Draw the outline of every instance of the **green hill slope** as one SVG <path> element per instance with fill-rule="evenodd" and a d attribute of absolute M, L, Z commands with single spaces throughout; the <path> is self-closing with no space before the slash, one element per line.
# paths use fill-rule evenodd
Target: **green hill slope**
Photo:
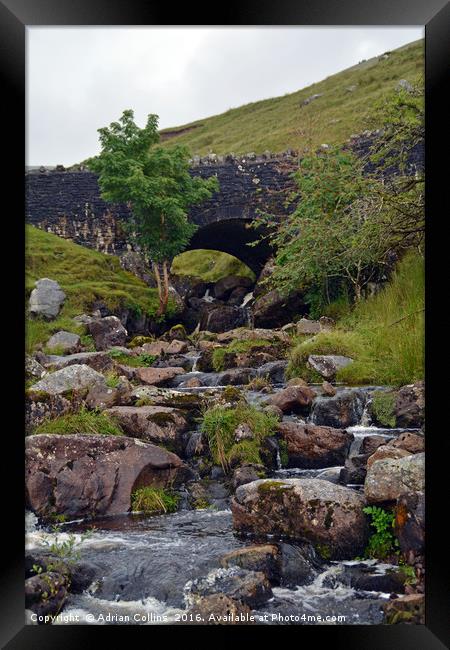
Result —
<path fill-rule="evenodd" d="M 39 320 L 28 320 L 26 330 L 28 352 L 37 344 L 46 342 L 51 334 L 61 329 L 81 334 L 83 329 L 71 319 L 89 309 L 94 301 L 100 300 L 112 309 L 120 307 L 125 307 L 152 315 L 156 314 L 158 306 L 157 292 L 132 274 L 122 269 L 117 257 L 103 254 L 79 245 L 28 225 L 26 229 L 26 291 L 27 299 L 37 279 L 45 277 L 58 281 L 67 296 L 63 307 L 58 318 L 50 322 Z"/>
<path fill-rule="evenodd" d="M 161 137 L 164 147 L 175 143 L 186 144 L 194 155 L 204 155 L 212 151 L 217 154 L 245 154 L 249 152 L 262 153 L 266 150 L 278 153 L 289 148 L 301 149 L 305 142 L 305 135 L 310 133 L 313 147 L 323 143 L 340 144 L 352 135 L 367 128 L 367 116 L 374 103 L 384 95 L 392 92 L 399 81 L 404 78 L 413 84 L 424 77 L 424 41 L 420 40 L 388 53 L 387 57 L 380 56 L 361 63 L 296 92 L 279 97 L 260 101 L 229 110 L 225 113 L 180 126 L 162 130 Z M 323 95 L 306 105 L 302 105 L 303 101 L 315 94 Z"/>

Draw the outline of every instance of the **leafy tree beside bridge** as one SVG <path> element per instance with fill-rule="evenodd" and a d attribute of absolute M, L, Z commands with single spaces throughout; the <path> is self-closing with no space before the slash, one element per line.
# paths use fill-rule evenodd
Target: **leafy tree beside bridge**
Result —
<path fill-rule="evenodd" d="M 141 129 L 135 124 L 133 110 L 125 110 L 118 122 L 113 122 L 107 127 L 99 129 L 101 148 L 99 156 L 87 160 L 88 167 L 100 176 L 98 181 L 102 197 L 107 202 L 127 204 L 131 211 L 131 220 L 126 226 L 132 239 L 151 262 L 158 290 L 159 302 L 158 316 L 166 312 L 169 296 L 169 269 L 172 258 L 184 250 L 197 227 L 188 221 L 188 210 L 190 206 L 202 203 L 218 189 L 217 177 L 206 179 L 191 176 L 189 172 L 189 149 L 178 144 L 170 148 L 159 147 L 158 116 L 152 113 L 148 116 L 146 126 Z"/>

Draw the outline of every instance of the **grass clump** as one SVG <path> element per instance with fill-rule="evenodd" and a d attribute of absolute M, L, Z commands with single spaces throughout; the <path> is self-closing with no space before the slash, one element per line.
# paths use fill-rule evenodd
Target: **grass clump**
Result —
<path fill-rule="evenodd" d="M 137 336 L 136 336 L 129 342 L 128 347 L 131 348 L 139 347 L 147 343 L 152 343 L 156 340 L 151 336 L 147 336 L 139 335 Z"/>
<path fill-rule="evenodd" d="M 396 399 L 396 394 L 393 392 L 378 391 L 373 394 L 371 405 L 372 417 L 379 425 L 392 428 L 395 427 L 396 419 L 394 411 Z"/>
<path fill-rule="evenodd" d="M 228 346 L 215 348 L 212 354 L 212 365 L 215 371 L 218 372 L 226 369 L 228 358 L 233 359 L 235 354 L 243 353 L 247 353 L 259 348 L 266 348 L 274 345 L 273 343 L 264 339 L 258 339 L 241 340 L 237 339 L 231 342 Z"/>
<path fill-rule="evenodd" d="M 178 495 L 169 490 L 149 486 L 145 486 L 134 491 L 131 497 L 131 508 L 133 512 L 142 512 L 146 514 L 152 515 L 175 512 L 178 508 L 178 504 L 180 499 Z"/>
<path fill-rule="evenodd" d="M 115 388 L 119 385 L 121 380 L 120 379 L 118 375 L 114 371 L 110 371 L 112 372 L 105 373 L 105 381 L 108 388 Z"/>
<path fill-rule="evenodd" d="M 363 300 L 357 305 L 350 314 L 339 321 L 335 330 L 321 333 L 294 346 L 291 351 L 288 369 L 288 377 L 299 376 L 311 381 L 310 372 L 306 365 L 309 354 L 339 354 L 353 358 L 353 363 L 338 371 L 336 380 L 352 385 L 381 384 L 399 386 L 423 379 L 424 373 L 424 259 L 417 251 L 409 251 L 398 264 L 390 280 L 377 295 Z"/>
<path fill-rule="evenodd" d="M 204 414 L 201 429 L 206 435 L 213 460 L 217 465 L 221 465 L 224 471 L 228 472 L 231 465 L 250 463 L 262 464 L 260 453 L 261 445 L 266 437 L 275 434 L 278 422 L 274 415 L 262 412 L 253 406 L 240 403 L 230 408 L 225 406 L 217 405 L 207 410 Z M 247 424 L 251 429 L 254 435 L 254 439 L 235 442 L 234 432 L 240 424 Z"/>
<path fill-rule="evenodd" d="M 39 425 L 34 429 L 33 434 L 87 434 L 110 435 L 124 435 L 123 428 L 111 417 L 104 413 L 96 411 L 90 411 L 83 407 L 76 413 L 64 415 L 53 419 L 46 420 Z"/>
<path fill-rule="evenodd" d="M 178 276 L 185 276 L 198 278 L 205 282 L 216 282 L 221 279 L 230 275 L 248 278 L 255 281 L 255 274 L 248 266 L 237 258 L 227 253 L 213 250 L 201 249 L 197 249 L 184 252 L 174 258 L 171 268 L 171 273 Z"/>
<path fill-rule="evenodd" d="M 85 326 L 73 321 L 73 317 L 90 310 L 94 302 L 101 301 L 110 311 L 126 308 L 138 313 L 156 317 L 159 302 L 156 289 L 149 288 L 146 283 L 122 268 L 116 256 L 103 254 L 29 225 L 26 225 L 26 296 L 28 297 L 35 285 L 36 280 L 46 277 L 57 281 L 67 296 L 59 315 L 54 321 L 27 318 L 26 329 L 26 344 L 27 352 L 31 352 L 37 345 L 45 343 L 54 332 L 64 330 L 81 335 L 85 335 Z M 168 318 L 175 313 L 175 305 L 172 300 L 169 305 Z"/>
<path fill-rule="evenodd" d="M 120 364 L 132 367 L 144 367 L 142 366 L 151 367 L 158 357 L 145 353 L 137 355 L 129 355 L 117 349 L 113 349 L 108 352 L 109 356 L 115 361 Z"/>

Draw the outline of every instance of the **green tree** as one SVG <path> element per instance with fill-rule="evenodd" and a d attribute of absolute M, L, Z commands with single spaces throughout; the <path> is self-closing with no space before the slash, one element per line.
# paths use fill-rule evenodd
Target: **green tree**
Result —
<path fill-rule="evenodd" d="M 88 167 L 99 175 L 99 185 L 102 197 L 107 202 L 128 204 L 132 216 L 126 228 L 135 244 L 151 262 L 157 286 L 160 304 L 158 314 L 163 315 L 167 308 L 169 296 L 169 271 L 171 259 L 185 249 L 197 227 L 187 219 L 189 207 L 200 203 L 209 198 L 218 187 L 218 182 L 215 176 L 205 179 L 191 176 L 189 172 L 189 150 L 180 144 L 170 148 L 159 147 L 158 116 L 150 113 L 144 128 L 140 128 L 135 124 L 133 110 L 125 110 L 118 122 L 113 122 L 107 127 L 99 129 L 101 148 L 99 156 L 87 160 Z"/>

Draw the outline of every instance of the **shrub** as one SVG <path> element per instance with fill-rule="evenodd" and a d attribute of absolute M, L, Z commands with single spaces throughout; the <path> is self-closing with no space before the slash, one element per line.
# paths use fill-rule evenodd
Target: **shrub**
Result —
<path fill-rule="evenodd" d="M 131 508 L 133 512 L 142 512 L 146 514 L 158 514 L 175 512 L 177 510 L 180 497 L 171 491 L 159 488 L 147 486 L 139 488 L 132 493 L 131 500 Z"/>
<path fill-rule="evenodd" d="M 375 529 L 370 538 L 365 553 L 366 557 L 380 559 L 385 559 L 391 555 L 399 553 L 398 547 L 399 547 L 398 541 L 393 532 L 395 517 L 393 513 L 376 506 L 370 506 L 363 509 L 364 513 L 370 516 L 371 520 L 370 526 Z"/>
<path fill-rule="evenodd" d="M 111 435 L 124 435 L 122 428 L 112 417 L 104 413 L 95 411 L 89 411 L 84 407 L 76 413 L 63 415 L 53 419 L 46 420 L 36 427 L 32 434 L 88 434 Z"/>
<path fill-rule="evenodd" d="M 117 363 L 128 366 L 133 367 L 141 367 L 145 366 L 147 367 L 151 366 L 157 358 L 156 356 L 144 353 L 137 355 L 129 355 L 125 353 L 120 350 L 112 348 L 114 349 L 109 350 L 108 353 Z"/>
<path fill-rule="evenodd" d="M 373 396 L 371 406 L 373 417 L 379 425 L 389 427 L 395 427 L 396 421 L 394 410 L 396 399 L 396 394 L 393 392 L 377 391 Z"/>
<path fill-rule="evenodd" d="M 115 388 L 119 385 L 120 381 L 121 381 L 117 373 L 113 372 L 104 373 L 106 384 L 109 388 Z"/>
<path fill-rule="evenodd" d="M 276 430 L 278 421 L 274 415 L 265 413 L 250 405 L 240 403 L 230 408 L 216 405 L 205 412 L 201 426 L 202 431 L 206 434 L 209 446 L 214 462 L 221 465 L 224 471 L 228 471 L 231 463 L 261 463 L 260 450 L 264 438 L 273 434 Z M 234 433 L 237 426 L 244 423 L 248 424 L 254 435 L 254 439 L 235 442 Z"/>

